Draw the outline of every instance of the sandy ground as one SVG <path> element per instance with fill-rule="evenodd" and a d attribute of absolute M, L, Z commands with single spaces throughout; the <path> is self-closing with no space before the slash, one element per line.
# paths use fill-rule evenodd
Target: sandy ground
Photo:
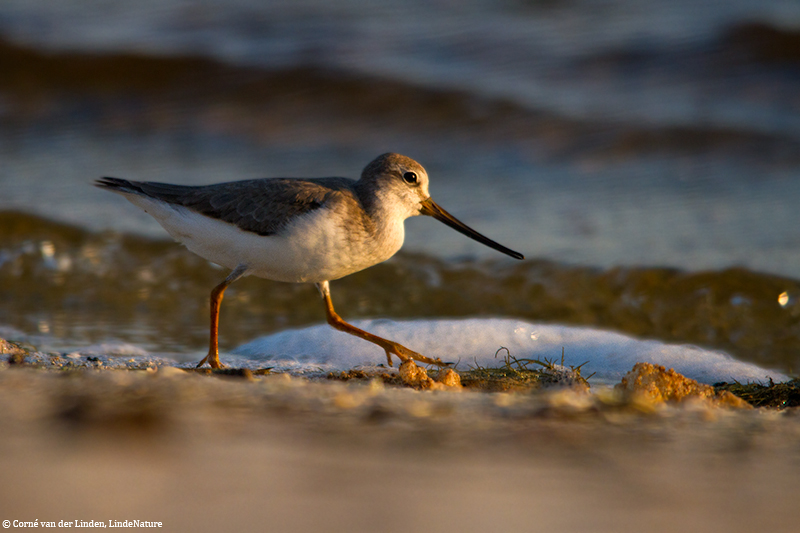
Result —
<path fill-rule="evenodd" d="M 621 402 L 602 392 L 590 396 L 566 390 L 520 394 L 413 390 L 368 382 L 309 381 L 285 376 L 267 376 L 250 379 L 189 374 L 173 368 L 157 372 L 93 370 L 58 372 L 5 367 L 0 373 L 0 488 L 0 521 L 74 521 L 144 520 L 161 522 L 164 531 L 687 531 L 797 531 L 800 460 L 800 419 L 794 410 L 732 410 L 691 404 L 658 408 Z"/>

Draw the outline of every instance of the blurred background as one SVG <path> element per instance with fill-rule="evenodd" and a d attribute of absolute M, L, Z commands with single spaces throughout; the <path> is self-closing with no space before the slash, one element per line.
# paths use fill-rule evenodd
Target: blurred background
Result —
<path fill-rule="evenodd" d="M 90 186 L 100 176 L 194 184 L 263 177 L 357 176 L 376 155 L 394 150 L 419 160 L 430 172 L 432 197 L 461 220 L 528 258 L 515 263 L 425 217 L 408 220 L 405 251 L 384 264 L 333 283 L 333 299 L 344 318 L 498 316 L 601 327 L 639 336 L 725 349 L 738 357 L 792 373 L 800 366 L 800 69 L 800 4 L 795 0 L 637 0 L 365 1 L 141 0 L 137 2 L 2 0 L 0 14 L 0 335 L 60 351 L 104 342 L 128 342 L 155 353 L 196 357 L 206 344 L 208 292 L 227 274 L 171 242 L 156 222 L 123 199 Z M 246 279 L 229 288 L 222 313 L 221 346 L 226 350 L 271 331 L 325 321 L 314 287 Z"/>

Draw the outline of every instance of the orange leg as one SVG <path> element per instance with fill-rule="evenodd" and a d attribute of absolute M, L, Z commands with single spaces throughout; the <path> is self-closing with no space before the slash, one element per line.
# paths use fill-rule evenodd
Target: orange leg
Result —
<path fill-rule="evenodd" d="M 245 265 L 240 265 L 230 273 L 228 277 L 211 291 L 210 300 L 210 332 L 209 351 L 206 357 L 201 360 L 197 365 L 198 368 L 207 362 L 213 369 L 218 369 L 223 367 L 219 360 L 218 345 L 218 331 L 219 311 L 224 292 L 229 285 L 243 276 L 247 269 Z"/>
<path fill-rule="evenodd" d="M 442 362 L 439 358 L 433 359 L 420 354 L 409 349 L 398 343 L 375 335 L 360 329 L 346 322 L 335 312 L 330 295 L 329 282 L 326 281 L 316 284 L 321 294 L 325 305 L 327 320 L 330 325 L 336 329 L 364 339 L 377 345 L 384 349 L 387 357 L 388 365 L 392 366 L 391 354 L 396 355 L 402 362 L 411 359 L 425 363 L 441 366 L 447 366 L 447 363 Z"/>

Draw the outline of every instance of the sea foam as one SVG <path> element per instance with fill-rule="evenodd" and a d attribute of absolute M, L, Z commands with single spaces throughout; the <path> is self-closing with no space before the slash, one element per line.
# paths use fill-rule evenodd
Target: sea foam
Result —
<path fill-rule="evenodd" d="M 353 321 L 354 325 L 377 335 L 391 339 L 430 357 L 438 357 L 447 362 L 457 363 L 457 369 L 464 370 L 477 366 L 496 367 L 504 363 L 503 358 L 508 355 L 518 359 L 547 359 L 560 363 L 563 349 L 564 365 L 581 366 L 584 377 L 594 373 L 589 383 L 615 383 L 638 362 L 649 362 L 671 368 L 688 377 L 709 384 L 721 381 L 760 382 L 789 380 L 787 375 L 735 359 L 726 353 L 687 345 L 667 344 L 659 341 L 638 339 L 617 333 L 590 328 L 540 324 L 511 319 L 488 319 L 430 320 L 395 321 L 382 319 Z M 223 362 L 240 366 L 269 365 L 278 370 L 309 372 L 344 370 L 360 366 L 385 363 L 385 355 L 382 349 L 366 341 L 338 331 L 326 324 L 299 329 L 287 330 L 257 339 L 234 350 L 235 357 L 222 355 Z"/>

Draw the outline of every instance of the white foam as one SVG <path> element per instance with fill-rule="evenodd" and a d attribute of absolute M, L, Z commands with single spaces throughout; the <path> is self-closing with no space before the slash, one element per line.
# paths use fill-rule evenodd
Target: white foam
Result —
<path fill-rule="evenodd" d="M 514 358 L 549 359 L 560 362 L 563 346 L 565 364 L 576 366 L 586 362 L 582 369 L 583 376 L 595 373 L 590 383 L 615 383 L 638 362 L 649 362 L 671 368 L 690 378 L 706 383 L 735 380 L 742 382 L 787 381 L 789 376 L 737 360 L 722 352 L 703 349 L 689 345 L 672 345 L 657 341 L 642 340 L 611 332 L 589 328 L 539 324 L 511 319 L 464 319 L 460 320 L 415 320 L 411 321 L 367 320 L 353 321 L 354 325 L 378 335 L 394 340 L 428 356 L 459 363 L 458 368 L 466 369 L 470 366 L 496 367 L 501 365 L 505 351 L 495 355 L 501 347 L 506 347 Z M 324 325 L 288 330 L 257 339 L 234 350 L 238 356 L 226 360 L 231 364 L 250 366 L 268 364 L 278 369 L 298 372 L 342 370 L 385 362 L 384 352 L 377 346 Z"/>
<path fill-rule="evenodd" d="M 110 342 L 106 343 L 96 344 L 78 348 L 69 353 L 81 356 L 103 356 L 126 357 L 144 357 L 149 354 L 145 349 L 128 343 L 116 342 Z"/>

